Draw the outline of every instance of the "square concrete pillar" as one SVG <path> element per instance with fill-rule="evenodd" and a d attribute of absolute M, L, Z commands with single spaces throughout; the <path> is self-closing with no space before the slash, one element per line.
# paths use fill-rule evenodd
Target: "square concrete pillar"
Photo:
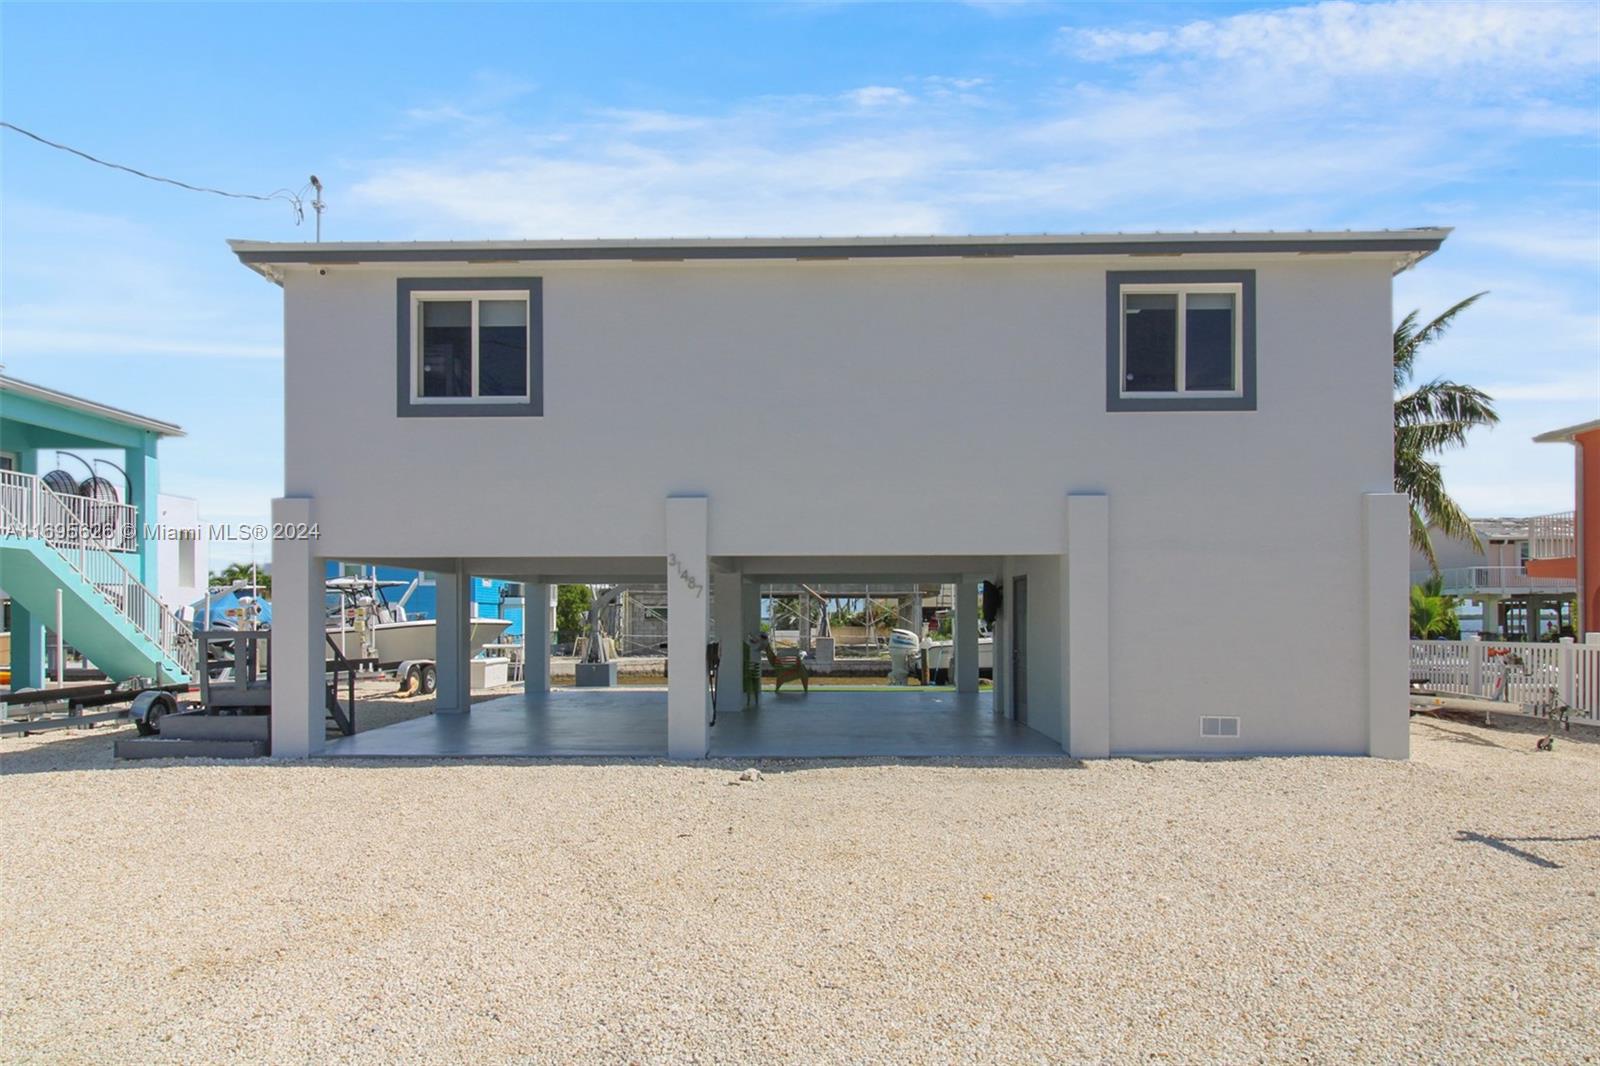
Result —
<path fill-rule="evenodd" d="M 964 574 L 956 585 L 956 600 L 954 612 L 954 640 L 953 644 L 955 685 L 957 693 L 977 693 L 979 688 L 979 662 L 978 577 Z"/>
<path fill-rule="evenodd" d="M 523 680 L 525 694 L 542 694 L 549 691 L 551 635 L 553 631 L 553 611 L 551 603 L 552 585 L 524 581 L 524 673 Z"/>
<path fill-rule="evenodd" d="M 712 574 L 713 594 L 714 631 L 720 646 L 720 663 L 715 706 L 719 714 L 739 712 L 743 707 L 742 675 L 743 643 L 745 636 L 744 609 L 745 605 L 744 584 L 741 573 L 717 571 Z"/>
<path fill-rule="evenodd" d="M 667 556 L 669 688 L 668 697 L 668 757 L 675 759 L 698 759 L 706 756 L 709 745 L 709 696 L 707 684 L 706 649 L 709 626 L 709 572 L 707 546 L 708 504 L 704 496 L 673 496 L 665 500 L 665 543 Z"/>
<path fill-rule="evenodd" d="M 992 626 L 993 644 L 993 706 L 995 713 L 1007 718 L 1013 718 L 1015 713 L 1011 703 L 1012 640 L 1010 615 L 1011 607 L 1010 598 L 1012 591 L 1011 564 L 1009 560 L 1003 563 L 997 579 L 1002 593 L 1002 607 Z"/>
<path fill-rule="evenodd" d="M 13 691 L 44 687 L 47 675 L 45 669 L 47 638 L 45 625 L 13 599 L 11 603 L 11 649 L 10 667 L 12 675 L 10 685 Z"/>
<path fill-rule="evenodd" d="M 272 706 L 270 728 L 272 756 L 279 758 L 299 758 L 321 751 L 326 739 L 326 656 L 324 578 L 321 561 L 315 554 L 315 541 L 303 538 L 272 541 L 273 623 L 269 645 Z M 308 527 L 314 520 L 313 501 L 305 496 L 272 500 L 272 522 L 278 528 Z"/>
<path fill-rule="evenodd" d="M 742 580 L 741 589 L 742 608 L 741 618 L 745 640 L 753 640 L 759 637 L 761 630 L 761 600 L 762 586 L 758 580 Z"/>
<path fill-rule="evenodd" d="M 1363 495 L 1364 552 L 1367 617 L 1367 727 L 1368 755 L 1402 760 L 1409 757 L 1409 642 L 1408 603 L 1404 591 L 1408 586 L 1409 544 L 1409 503 L 1402 494 L 1378 493 Z"/>
<path fill-rule="evenodd" d="M 123 464 L 128 480 L 129 498 L 127 502 L 135 506 L 136 536 L 140 545 L 136 569 L 140 582 L 152 589 L 159 589 L 159 540 L 145 536 L 144 531 L 155 527 L 160 519 L 159 500 L 160 484 L 157 451 L 159 438 L 155 433 L 144 432 L 140 446 L 124 448 Z"/>
<path fill-rule="evenodd" d="M 435 713 L 464 712 L 470 710 L 470 654 L 471 580 L 458 562 L 453 569 L 436 572 L 436 643 L 437 687 Z"/>
<path fill-rule="evenodd" d="M 1067 694 L 1065 732 L 1069 754 L 1080 759 L 1108 757 L 1111 749 L 1109 655 L 1112 604 L 1109 586 L 1109 501 L 1106 495 L 1072 494 L 1067 499 L 1066 531 L 1067 551 L 1061 566 L 1067 636 L 1066 675 L 1061 689 Z"/>

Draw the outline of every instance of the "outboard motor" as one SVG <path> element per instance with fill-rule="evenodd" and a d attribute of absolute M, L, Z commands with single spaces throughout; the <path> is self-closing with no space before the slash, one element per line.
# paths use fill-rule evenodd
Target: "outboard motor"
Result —
<path fill-rule="evenodd" d="M 891 631 L 888 640 L 890 656 L 890 666 L 889 681 L 890 685 L 903 686 L 907 684 L 915 660 L 920 651 L 920 641 L 918 635 L 910 630 L 897 628 Z"/>

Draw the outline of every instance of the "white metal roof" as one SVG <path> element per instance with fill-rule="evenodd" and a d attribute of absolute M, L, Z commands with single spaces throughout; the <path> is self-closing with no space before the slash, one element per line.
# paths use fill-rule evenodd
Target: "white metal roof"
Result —
<path fill-rule="evenodd" d="M 230 247 L 244 264 L 278 282 L 286 265 L 385 263 L 656 262 L 702 260 L 995 258 L 1094 255 L 1163 256 L 1249 254 L 1385 254 L 1393 257 L 1396 271 L 1409 267 L 1438 248 L 1452 230 L 1442 227 L 1384 230 L 999 235 L 711 238 L 290 243 L 229 240 Z"/>
<path fill-rule="evenodd" d="M 106 420 L 153 432 L 161 436 L 172 437 L 185 436 L 185 431 L 178 425 L 159 420 L 3 375 L 0 375 L 0 392 L 11 392 L 87 413 Z"/>

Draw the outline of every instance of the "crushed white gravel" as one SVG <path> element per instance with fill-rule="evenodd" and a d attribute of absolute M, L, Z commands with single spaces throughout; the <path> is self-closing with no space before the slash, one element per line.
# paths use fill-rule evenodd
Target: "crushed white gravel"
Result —
<path fill-rule="evenodd" d="M 111 731 L 0 742 L 5 831 L 0 847 L 0 1059 L 9 1062 L 641 1061 L 1596 1062 L 1600 1053 L 1600 741 L 1575 734 L 1539 755 L 1530 729 L 1417 720 L 1410 763 L 1328 758 L 1221 761 L 759 763 L 683 765 L 636 762 L 111 764 Z"/>

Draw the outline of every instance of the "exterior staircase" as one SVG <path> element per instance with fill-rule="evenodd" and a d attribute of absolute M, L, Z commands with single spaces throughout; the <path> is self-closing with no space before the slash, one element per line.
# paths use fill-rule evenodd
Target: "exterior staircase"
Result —
<path fill-rule="evenodd" d="M 189 683 L 197 676 L 198 644 L 191 629 L 126 567 L 111 546 L 126 538 L 125 522 L 100 523 L 95 509 L 107 506 L 97 500 L 55 493 L 37 476 L 11 471 L 0 471 L 0 586 L 37 619 L 55 619 L 57 589 L 62 591 L 62 627 L 64 638 L 115 681 L 146 677 L 158 684 Z"/>

